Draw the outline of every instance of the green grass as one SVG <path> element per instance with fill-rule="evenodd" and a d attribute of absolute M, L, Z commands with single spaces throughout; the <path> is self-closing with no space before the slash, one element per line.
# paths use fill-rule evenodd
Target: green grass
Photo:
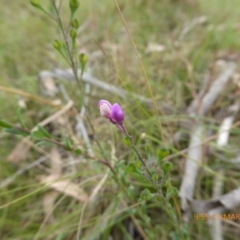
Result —
<path fill-rule="evenodd" d="M 118 2 L 139 53 L 149 80 L 155 101 L 167 104 L 174 112 L 170 115 L 164 115 L 160 110 L 158 114 L 161 121 L 166 144 L 173 152 L 184 149 L 188 146 L 189 138 L 185 139 L 177 146 L 171 145 L 171 138 L 179 129 L 181 120 L 188 118 L 185 111 L 194 96 L 200 89 L 205 75 L 211 68 L 218 57 L 238 59 L 240 51 L 240 13 L 239 0 L 199 0 L 195 1 L 119 0 Z M 81 214 L 82 214 L 81 239 L 109 239 L 111 235 L 114 240 L 133 239 L 129 233 L 131 215 L 137 216 L 139 223 L 151 239 L 170 239 L 169 234 L 174 231 L 174 225 L 168 218 L 166 214 L 155 202 L 145 207 L 133 206 L 125 199 L 117 184 L 109 177 L 97 197 L 96 203 L 89 204 L 83 213 L 83 204 L 71 198 L 59 193 L 54 201 L 53 220 L 46 221 L 43 206 L 44 196 L 51 191 L 40 183 L 39 175 L 48 175 L 51 167 L 50 161 L 46 161 L 41 167 L 36 167 L 19 176 L 9 185 L 1 189 L 0 198 L 0 237 L 5 240 L 36 240 L 44 239 L 55 240 L 76 239 Z M 12 1 L 3 0 L 0 9 L 0 70 L 0 86 L 16 89 L 45 98 L 39 94 L 38 75 L 42 70 L 51 70 L 55 68 L 67 68 L 67 64 L 53 48 L 51 43 L 56 39 L 60 39 L 60 33 L 55 23 L 24 0 Z M 110 0 L 80 1 L 80 7 L 76 15 L 80 22 L 87 25 L 78 37 L 80 51 L 86 51 L 89 56 L 88 67 L 96 77 L 131 92 L 151 98 L 147 83 L 132 44 L 114 2 Z M 87 125 L 89 133 L 99 140 L 106 156 L 110 158 L 117 158 L 117 164 L 122 160 L 126 163 L 134 160 L 135 156 L 123 142 L 122 134 L 100 117 L 97 106 L 98 99 L 107 99 L 111 102 L 120 102 L 126 114 L 125 124 L 128 130 L 132 134 L 141 153 L 146 157 L 145 148 L 146 139 L 151 143 L 151 155 L 155 155 L 158 148 L 164 144 L 160 133 L 157 115 L 153 107 L 147 106 L 136 100 L 130 101 L 92 86 L 89 107 L 89 113 L 95 132 Z M 69 165 L 70 153 L 65 153 L 61 159 L 64 165 L 63 174 L 83 188 L 89 195 L 106 171 L 105 167 L 88 159 L 75 165 L 76 174 Z M 31 149 L 21 162 L 14 163 L 8 162 L 7 157 L 21 139 L 1 132 L 0 137 L 0 181 L 10 177 L 19 169 L 38 159 L 42 155 L 35 149 Z M 23 120 L 30 129 L 57 110 L 32 99 L 23 98 L 26 102 L 27 107 L 23 112 Z M 234 100 L 231 96 L 238 95 L 235 85 L 221 94 L 203 123 L 216 134 L 221 120 L 213 120 L 216 114 L 221 108 L 230 106 Z M 236 166 L 220 161 L 213 153 L 206 162 L 206 167 L 215 170 L 221 167 L 225 169 L 225 193 L 240 185 Z M 0 117 L 12 123 L 17 123 L 17 109 L 20 96 L 0 90 Z M 203 167 L 198 177 L 195 194 L 200 199 L 211 198 L 214 175 L 206 171 Z M 207 222 L 191 221 L 188 226 L 191 239 L 211 239 Z M 172 159 L 174 166 L 172 173 L 172 184 L 179 189 L 182 173 L 182 155 Z M 61 81 L 76 105 L 80 109 L 79 90 L 76 84 L 63 81 Z M 235 156 L 234 149 L 238 149 L 239 130 L 235 129 L 231 132 L 230 143 L 232 152 L 223 149 L 223 157 Z M 196 26 L 181 39 L 181 32 L 185 25 L 200 16 L 207 16 L 207 23 Z M 135 187 L 137 194 L 149 184 L 140 179 L 123 173 L 122 178 Z M 146 47 L 150 42 L 165 45 L 165 51 L 146 53 Z M 227 240 L 238 239 L 238 234 L 230 234 L 235 228 L 227 224 L 223 234 Z M 67 24 L 69 14 L 68 1 L 63 1 L 62 12 L 64 24 Z M 65 126 L 58 125 L 57 133 L 67 134 Z M 75 120 L 71 111 L 68 117 L 74 129 Z M 96 154 L 101 156 L 94 140 L 91 143 Z M 191 65 L 193 80 L 191 80 L 186 62 Z M 50 2 L 46 0 L 42 3 L 48 8 Z M 84 146 L 84 141 L 80 138 L 80 143 Z M 176 201 L 179 209 L 181 201 Z M 151 221 L 151 229 L 148 225 L 147 221 Z M 209 125 L 210 119 L 215 125 Z M 144 213 L 144 219 L 138 216 Z M 44 149 L 49 153 L 50 147 Z M 210 145 L 214 148 L 214 141 Z M 190 133 L 187 129 L 181 130 Z M 62 98 L 61 93 L 57 97 Z"/>

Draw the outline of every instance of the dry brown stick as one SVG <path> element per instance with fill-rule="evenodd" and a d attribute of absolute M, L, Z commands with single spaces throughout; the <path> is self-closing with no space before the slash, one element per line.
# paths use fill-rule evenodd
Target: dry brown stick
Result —
<path fill-rule="evenodd" d="M 209 214 L 210 218 L 208 222 L 210 231 L 212 235 L 212 239 L 215 240 L 223 240 L 222 229 L 221 220 L 219 219 L 215 219 L 211 213 Z M 224 171 L 225 170 L 221 169 L 216 172 L 218 173 L 215 177 L 214 182 L 212 198 L 216 198 L 222 195 L 223 185 Z"/>
<path fill-rule="evenodd" d="M 5 91 L 3 92 L 11 93 L 22 96 L 28 98 L 32 99 L 43 104 L 45 104 L 56 108 L 60 108 L 62 107 L 61 104 L 57 104 L 51 101 L 49 101 L 40 97 L 24 92 L 23 91 L 11 88 L 3 87 L 5 86 L 0 86 L 0 91 Z"/>
<path fill-rule="evenodd" d="M 82 79 L 84 83 L 88 83 L 113 94 L 115 94 L 121 97 L 126 98 L 130 97 L 132 99 L 137 99 L 139 100 L 148 106 L 152 106 L 152 100 L 143 96 L 134 93 L 130 93 L 122 89 L 111 84 L 109 84 L 97 78 L 92 76 L 91 74 L 84 72 Z M 72 70 L 70 69 L 63 70 L 59 69 L 55 69 L 52 71 L 42 71 L 40 74 L 40 78 L 42 74 L 46 77 L 52 77 L 58 79 L 62 79 L 73 80 L 74 76 Z M 163 109 L 166 113 L 170 113 L 174 111 L 166 104 L 161 102 L 156 104 L 158 105 L 163 108 Z M 80 77 L 80 69 L 78 73 Z"/>
<path fill-rule="evenodd" d="M 197 124 L 199 125 L 195 125 L 195 127 L 192 131 L 192 133 L 187 155 L 184 174 L 179 193 L 179 195 L 181 199 L 181 207 L 183 211 L 183 217 L 185 221 L 188 221 L 189 214 L 188 203 L 188 199 L 192 199 L 194 193 L 195 187 L 195 183 L 198 171 L 199 165 L 201 165 L 202 155 L 202 145 L 203 131 L 203 127 L 201 123 Z"/>
<path fill-rule="evenodd" d="M 69 101 L 64 107 L 57 112 L 48 117 L 39 123 L 37 124 L 43 126 L 44 126 L 48 124 L 58 118 L 66 112 L 73 107 L 74 103 L 73 101 Z M 37 128 L 37 126 L 33 128 L 32 131 L 35 131 Z"/>

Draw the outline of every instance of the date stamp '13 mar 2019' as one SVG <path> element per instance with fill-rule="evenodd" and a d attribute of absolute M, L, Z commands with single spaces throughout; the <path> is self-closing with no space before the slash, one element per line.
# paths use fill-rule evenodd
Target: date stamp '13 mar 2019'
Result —
<path fill-rule="evenodd" d="M 240 214 L 232 213 L 228 214 L 215 214 L 211 215 L 207 214 L 194 214 L 194 220 L 205 221 L 207 221 L 211 219 L 216 220 L 240 220 Z"/>

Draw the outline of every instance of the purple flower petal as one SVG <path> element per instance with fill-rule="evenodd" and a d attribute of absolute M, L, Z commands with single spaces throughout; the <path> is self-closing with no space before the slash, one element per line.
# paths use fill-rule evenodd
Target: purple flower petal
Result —
<path fill-rule="evenodd" d="M 122 125 L 122 124 L 124 120 L 124 113 L 122 109 L 118 103 L 115 103 L 112 107 L 110 113 L 110 117 L 114 123 L 119 124 L 117 125 Z"/>
<path fill-rule="evenodd" d="M 98 104 L 98 106 L 100 110 L 100 114 L 104 117 L 110 120 L 111 122 L 111 115 L 110 117 L 111 113 L 112 106 L 108 101 L 104 100 L 100 100 Z"/>

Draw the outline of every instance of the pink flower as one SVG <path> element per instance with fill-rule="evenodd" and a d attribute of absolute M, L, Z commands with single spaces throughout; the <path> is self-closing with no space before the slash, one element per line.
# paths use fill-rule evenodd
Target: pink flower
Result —
<path fill-rule="evenodd" d="M 125 132 L 125 130 L 123 126 L 124 117 L 124 113 L 121 107 L 118 103 L 116 103 L 112 105 L 107 101 L 105 100 L 100 100 L 98 104 L 98 106 L 100 110 L 100 114 L 104 117 L 108 119 L 111 123 L 116 124 L 116 125 L 121 131 Z"/>

